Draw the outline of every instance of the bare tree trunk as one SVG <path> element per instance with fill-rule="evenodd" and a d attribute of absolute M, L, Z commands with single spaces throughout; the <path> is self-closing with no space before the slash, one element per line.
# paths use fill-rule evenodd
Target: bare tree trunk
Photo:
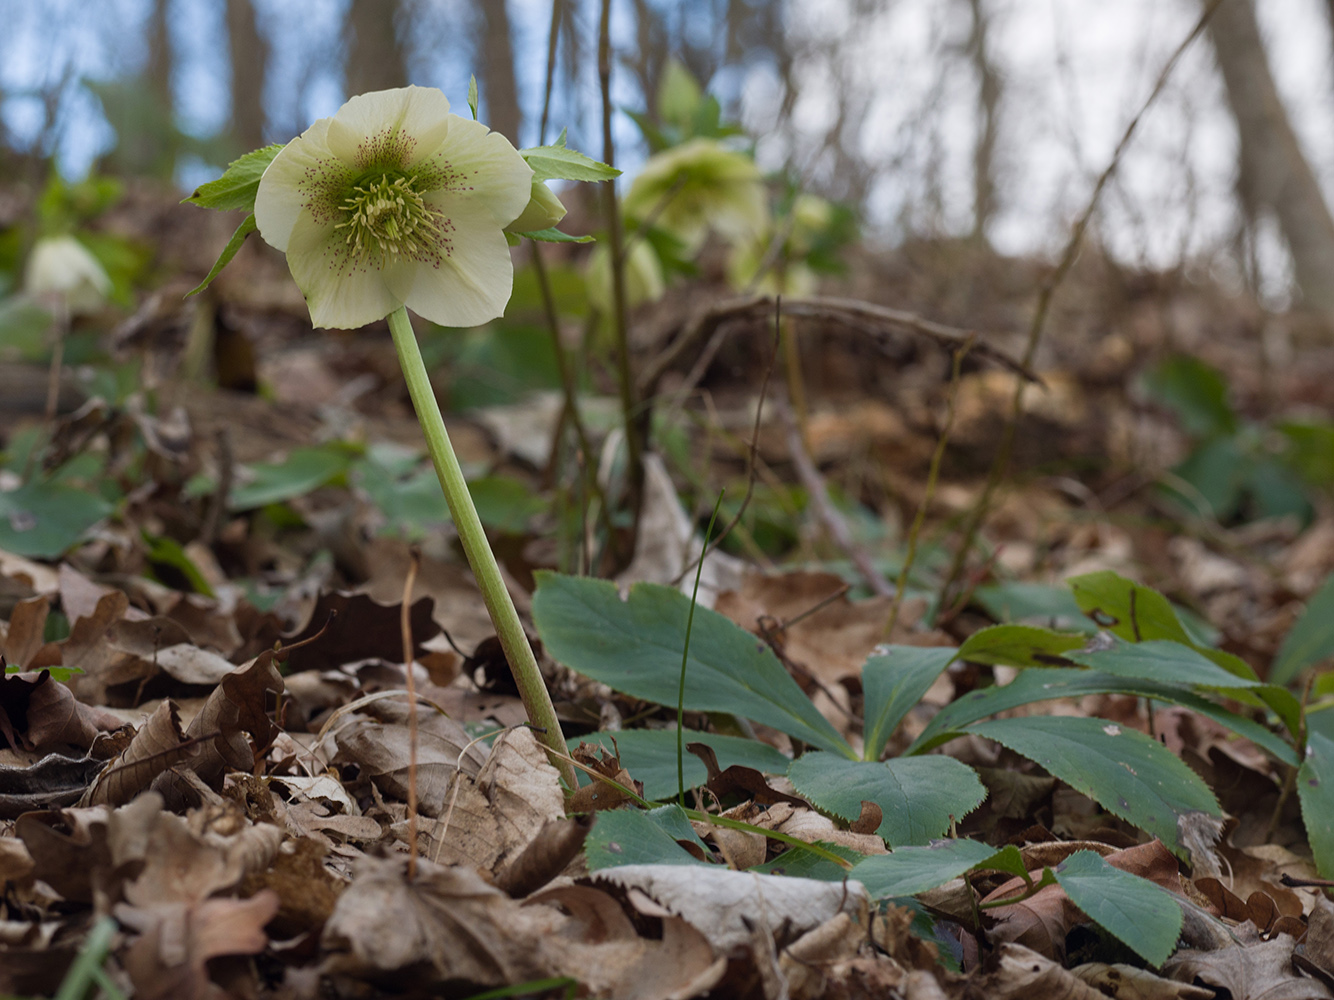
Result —
<path fill-rule="evenodd" d="M 167 0 L 154 0 L 149 26 L 149 56 L 146 75 L 149 86 L 154 96 L 169 113 L 174 106 L 171 92 L 172 49 L 167 21 Z"/>
<path fill-rule="evenodd" d="M 982 242 L 986 240 L 986 228 L 995 212 L 996 204 L 994 173 L 994 160 L 997 132 L 997 119 L 1001 90 L 1001 81 L 987 50 L 988 17 L 984 7 L 984 0 L 968 0 L 972 16 L 972 28 L 967 44 L 967 51 L 973 63 L 978 80 L 978 105 L 979 123 L 974 155 L 974 226 L 972 236 L 975 241 Z"/>
<path fill-rule="evenodd" d="M 349 95 L 407 86 L 406 55 L 397 33 L 395 21 L 400 6 L 398 0 L 351 0 L 345 22 L 345 36 L 347 40 L 346 81 Z"/>
<path fill-rule="evenodd" d="M 482 96 L 486 106 L 486 123 L 491 129 L 504 135 L 517 145 L 521 118 L 514 65 L 510 21 L 505 0 L 477 0 L 480 25 L 480 34 L 478 47 L 484 88 Z"/>
<path fill-rule="evenodd" d="M 267 47 L 258 30 L 252 0 L 227 0 L 227 24 L 229 36 L 232 77 L 232 103 L 231 130 L 238 147 L 243 150 L 256 149 L 264 144 L 265 114 L 263 104 L 263 94 L 268 54 Z"/>
<path fill-rule="evenodd" d="M 1243 201 L 1272 210 L 1288 244 L 1293 260 L 1296 280 L 1306 305 L 1334 319 L 1334 220 L 1288 118 L 1269 67 L 1251 0 L 1223 0 L 1211 17 L 1208 28 L 1238 129 L 1240 144 L 1239 190 Z"/>

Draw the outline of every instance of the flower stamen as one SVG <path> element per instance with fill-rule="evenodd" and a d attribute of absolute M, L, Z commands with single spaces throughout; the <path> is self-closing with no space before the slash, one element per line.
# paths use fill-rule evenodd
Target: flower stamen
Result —
<path fill-rule="evenodd" d="M 344 243 L 351 256 L 362 259 L 377 252 L 387 260 L 406 258 L 418 261 L 438 260 L 443 240 L 440 213 L 427 205 L 415 186 L 413 178 L 402 176 L 392 178 L 387 174 L 375 179 L 367 179 L 353 187 L 337 208 L 347 216 L 333 228 L 345 231 Z"/>

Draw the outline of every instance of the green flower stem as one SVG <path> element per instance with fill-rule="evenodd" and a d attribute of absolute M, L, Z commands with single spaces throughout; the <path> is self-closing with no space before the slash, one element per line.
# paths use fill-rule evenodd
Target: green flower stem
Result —
<path fill-rule="evenodd" d="M 390 314 L 388 320 L 399 361 L 449 509 L 465 553 L 483 596 L 484 602 L 516 682 L 529 719 L 569 789 L 578 788 L 574 770 L 568 762 L 569 752 L 546 686 L 479 519 L 450 441 L 405 306 Z"/>

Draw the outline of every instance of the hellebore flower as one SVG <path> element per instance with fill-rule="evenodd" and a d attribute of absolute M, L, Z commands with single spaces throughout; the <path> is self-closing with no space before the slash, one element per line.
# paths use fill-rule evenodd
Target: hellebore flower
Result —
<path fill-rule="evenodd" d="M 317 121 L 280 151 L 262 175 L 254 205 L 255 221 L 264 240 L 287 255 L 290 271 L 307 300 L 314 326 L 351 329 L 381 319 L 403 306 L 442 326 L 472 327 L 502 316 L 512 290 L 513 269 L 503 229 L 521 215 L 531 199 L 532 171 L 507 139 L 483 125 L 449 113 L 449 100 L 437 89 L 412 86 L 354 96 L 332 117 Z"/>
<path fill-rule="evenodd" d="M 753 160 L 713 139 L 697 138 L 651 157 L 633 182 L 623 204 L 627 215 L 640 221 L 656 216 L 656 224 L 671 232 L 696 249 L 702 244 L 708 230 L 712 228 L 733 244 L 757 238 L 768 222 L 762 177 Z"/>
<path fill-rule="evenodd" d="M 28 295 L 39 300 L 55 301 L 66 309 L 70 315 L 94 312 L 103 304 L 112 287 L 110 279 L 97 259 L 75 237 L 64 235 L 39 239 L 29 257 L 25 271 L 24 288 Z"/>

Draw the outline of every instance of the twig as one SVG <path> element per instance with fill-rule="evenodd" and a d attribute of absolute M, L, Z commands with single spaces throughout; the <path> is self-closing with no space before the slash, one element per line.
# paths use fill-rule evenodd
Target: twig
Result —
<path fill-rule="evenodd" d="M 879 596 L 893 595 L 893 588 L 874 566 L 867 552 L 856 544 L 842 516 L 832 505 L 824 481 L 802 442 L 800 432 L 790 408 L 785 401 L 775 400 L 775 407 L 787 430 L 789 450 L 797 473 L 824 528 L 834 542 L 851 560 L 868 586 Z"/>
<path fill-rule="evenodd" d="M 1075 224 L 1057 266 L 1041 286 L 1020 364 L 1026 371 L 1032 366 L 1054 295 L 1075 261 L 1087 229 L 1097 208 L 1103 190 L 1116 170 L 1142 119 L 1157 99 L 1184 53 L 1202 32 L 1221 0 L 1212 0 L 1193 27 L 1165 64 L 1151 91 L 1126 128 L 1106 167 L 1096 181 L 1084 211 Z M 995 491 L 1008 468 L 1022 408 L 1025 383 L 1019 380 L 1016 384 L 1009 415 L 1003 428 L 1001 442 L 982 493 L 967 520 L 963 537 L 941 590 L 940 606 L 946 606 L 945 598 L 957 583 L 982 522 L 985 518 Z"/>
<path fill-rule="evenodd" d="M 624 274 L 623 237 L 615 181 L 605 181 L 603 185 L 603 204 L 609 236 L 610 265 L 612 282 L 612 325 L 617 347 L 618 378 L 625 431 L 627 459 L 626 500 L 632 516 L 632 528 L 629 534 L 628 547 L 617 554 L 627 564 L 632 557 L 637 538 L 644 488 L 643 459 L 645 416 L 638 411 L 636 399 L 636 384 L 631 371 Z M 602 101 L 603 163 L 614 168 L 615 151 L 612 130 L 610 12 L 611 0 L 601 0 L 598 52 L 598 68 Z"/>
<path fill-rule="evenodd" d="M 411 625 L 411 600 L 420 561 L 420 554 L 415 547 L 410 550 L 410 560 L 405 579 L 400 614 L 400 623 L 408 697 L 409 755 L 407 800 L 409 853 L 407 875 L 409 882 L 415 878 L 417 849 L 417 774 L 418 714 L 413 665 L 413 641 Z"/>
<path fill-rule="evenodd" d="M 948 350 L 956 350 L 967 343 L 970 337 L 980 337 L 979 332 L 939 324 L 911 313 L 856 300 L 822 296 L 807 298 L 783 298 L 783 311 L 787 316 L 831 321 L 861 331 L 870 329 L 880 334 L 888 328 L 906 330 L 929 339 Z M 640 398 L 650 397 L 666 372 L 679 363 L 703 340 L 727 321 L 762 317 L 772 308 L 773 298 L 766 295 L 751 295 L 726 299 L 704 306 L 685 322 L 675 340 L 645 367 L 638 380 Z M 1017 362 L 999 349 L 980 339 L 973 349 L 975 354 L 1035 382 L 1041 381 L 1025 363 Z"/>
<path fill-rule="evenodd" d="M 552 0 L 551 24 L 549 33 L 544 98 L 539 130 L 539 144 L 545 144 L 554 79 L 555 68 L 562 15 L 562 0 Z"/>
<path fill-rule="evenodd" d="M 947 398 L 945 420 L 930 461 L 928 475 L 924 493 L 909 531 L 905 556 L 897 578 L 890 616 L 885 631 L 886 638 L 890 637 L 897 623 L 911 570 L 915 560 L 919 538 L 938 483 L 940 466 L 953 428 L 963 359 L 973 345 L 969 343 L 954 351 L 950 383 Z"/>

